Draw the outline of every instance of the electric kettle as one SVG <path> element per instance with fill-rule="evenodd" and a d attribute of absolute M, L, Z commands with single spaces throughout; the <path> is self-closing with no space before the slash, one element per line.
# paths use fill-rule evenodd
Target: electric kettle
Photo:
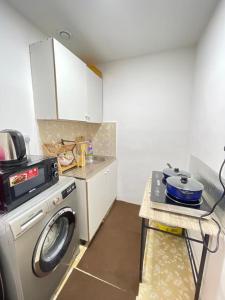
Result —
<path fill-rule="evenodd" d="M 1 168 L 5 168 L 17 166 L 21 166 L 27 162 L 26 149 L 24 138 L 22 134 L 18 131 L 16 130 L 6 129 L 1 131 L 0 132 L 0 166 Z"/>

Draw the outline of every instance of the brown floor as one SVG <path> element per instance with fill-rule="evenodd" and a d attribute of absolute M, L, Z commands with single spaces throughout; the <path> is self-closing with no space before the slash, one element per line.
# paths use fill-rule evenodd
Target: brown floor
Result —
<path fill-rule="evenodd" d="M 123 289 L 133 293 L 136 296 L 138 292 L 139 263 L 140 239 L 141 224 L 138 215 L 140 207 L 137 205 L 127 203 L 120 201 L 116 201 L 104 223 L 78 265 L 78 268 L 110 283 Z"/>
<path fill-rule="evenodd" d="M 72 300 L 70 299 L 83 300 L 89 299 L 96 300 L 106 299 L 113 300 L 134 300 L 138 293 L 139 277 L 139 270 L 140 238 L 141 224 L 138 215 L 140 206 L 119 201 L 116 201 L 102 226 L 100 228 L 78 265 L 78 270 L 73 271 L 68 281 L 61 292 L 58 299 L 63 300 Z M 89 273 L 90 275 L 82 273 L 82 271 Z"/>
<path fill-rule="evenodd" d="M 86 274 L 78 270 L 74 269 L 62 291 L 57 299 L 58 300 L 134 300 L 135 297 L 126 292 L 116 288 L 108 284 Z"/>

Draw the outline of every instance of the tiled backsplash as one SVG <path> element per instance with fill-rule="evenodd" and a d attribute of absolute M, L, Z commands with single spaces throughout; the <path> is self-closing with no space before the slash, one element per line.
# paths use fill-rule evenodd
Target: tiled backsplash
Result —
<path fill-rule="evenodd" d="M 116 123 L 106 123 L 98 124 L 81 122 L 69 121 L 55 121 L 39 120 L 38 123 L 39 131 L 42 144 L 47 143 L 59 142 L 61 138 L 70 140 L 74 140 L 78 136 L 84 136 L 87 140 L 91 139 L 93 143 L 94 155 L 116 156 Z"/>

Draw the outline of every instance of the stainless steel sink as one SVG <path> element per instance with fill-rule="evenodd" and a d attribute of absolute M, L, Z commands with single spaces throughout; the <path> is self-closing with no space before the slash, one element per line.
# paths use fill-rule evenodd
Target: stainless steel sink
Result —
<path fill-rule="evenodd" d="M 99 156 L 95 156 L 94 154 L 93 159 L 94 160 L 88 160 L 87 158 L 86 163 L 89 164 L 97 164 L 105 161 L 107 159 L 105 157 Z"/>

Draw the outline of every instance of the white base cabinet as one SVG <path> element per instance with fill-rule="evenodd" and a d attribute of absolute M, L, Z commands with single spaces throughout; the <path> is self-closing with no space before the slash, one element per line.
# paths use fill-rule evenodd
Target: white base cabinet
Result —
<path fill-rule="evenodd" d="M 88 241 L 88 222 L 87 203 L 86 183 L 86 181 L 84 180 L 77 179 L 75 178 L 76 187 L 75 191 L 76 199 L 78 205 L 77 206 L 78 211 L 76 212 L 77 216 L 78 229 L 79 231 L 80 239 L 87 241 Z"/>
<path fill-rule="evenodd" d="M 90 241 L 93 237 L 107 213 L 116 197 L 117 168 L 117 164 L 115 160 L 114 162 L 86 181 L 84 180 L 76 179 L 77 191 L 76 190 L 79 210 L 78 213 L 78 222 L 80 234 L 80 238 L 86 241 Z"/>

